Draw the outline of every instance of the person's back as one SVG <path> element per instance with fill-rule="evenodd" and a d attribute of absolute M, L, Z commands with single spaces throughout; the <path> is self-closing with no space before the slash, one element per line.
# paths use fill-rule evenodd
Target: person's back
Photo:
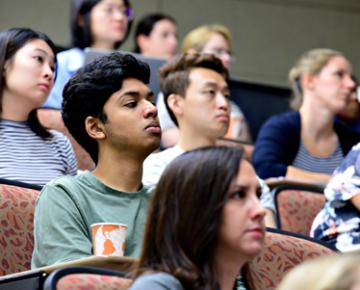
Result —
<path fill-rule="evenodd" d="M 149 81 L 150 72 L 147 65 L 131 56 L 113 53 L 84 66 L 67 84 L 64 90 L 63 117 L 65 124 L 78 143 L 84 147 L 96 163 L 94 172 L 86 172 L 72 178 L 60 178 L 46 185 L 41 193 L 36 206 L 34 221 L 35 244 L 32 262 L 33 268 L 76 259 L 92 255 L 91 224 L 103 222 L 124 223 L 128 225 L 128 246 L 125 250 L 126 255 L 137 256 L 140 252 L 143 227 L 151 188 L 142 185 L 141 181 L 143 160 L 160 145 L 161 131 L 157 118 L 157 109 L 152 103 L 153 94 L 145 84 Z"/>

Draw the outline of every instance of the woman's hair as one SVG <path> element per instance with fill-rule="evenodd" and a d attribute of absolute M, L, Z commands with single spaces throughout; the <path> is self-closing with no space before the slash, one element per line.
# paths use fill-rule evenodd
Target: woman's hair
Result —
<path fill-rule="evenodd" d="M 157 186 L 150 205 L 141 256 L 135 275 L 136 277 L 147 271 L 163 271 L 175 276 L 187 290 L 194 289 L 219 289 L 219 285 L 214 276 L 214 263 L 213 259 L 216 246 L 222 210 L 228 198 L 228 193 L 230 185 L 239 172 L 240 163 L 243 157 L 243 151 L 237 148 L 223 147 L 208 147 L 186 152 L 170 163 L 162 175 Z M 246 273 L 247 281 L 251 280 Z"/>
<path fill-rule="evenodd" d="M 203 25 L 196 28 L 190 31 L 184 38 L 182 44 L 182 52 L 188 52 L 190 48 L 195 50 L 195 51 L 200 53 L 213 35 L 215 34 L 219 34 L 223 36 L 227 42 L 231 51 L 232 44 L 232 39 L 231 34 L 228 28 L 222 25 L 216 24 L 211 25 Z"/>
<path fill-rule="evenodd" d="M 138 44 L 137 39 L 139 35 L 143 35 L 148 36 L 150 35 L 156 23 L 163 20 L 168 20 L 176 25 L 176 23 L 175 19 L 168 15 L 167 15 L 160 13 L 151 13 L 153 14 L 148 14 L 141 18 L 138 23 L 135 30 L 135 34 L 134 39 L 135 41 L 134 50 L 132 50 L 136 53 L 141 53 L 141 50 Z"/>
<path fill-rule="evenodd" d="M 0 113 L 2 113 L 2 96 L 6 81 L 4 74 L 4 70 L 5 62 L 12 59 L 18 50 L 20 49 L 29 42 L 33 40 L 40 39 L 46 42 L 51 49 L 55 57 L 56 53 L 56 49 L 54 44 L 48 36 L 43 33 L 27 28 L 12 28 L 0 32 L 0 97 Z M 30 127 L 34 133 L 41 137 L 46 138 L 51 137 L 51 133 L 45 129 L 40 123 L 37 117 L 37 109 L 34 109 L 29 113 L 28 118 L 28 122 Z M 55 59 L 55 66 L 56 64 L 56 57 Z"/>
<path fill-rule="evenodd" d="M 295 290 L 301 290 L 305 289 L 310 290 L 351 290 L 356 278 L 359 274 L 355 273 L 360 269 L 360 252 L 351 252 L 353 253 L 341 254 L 336 254 L 319 258 L 303 263 L 295 268 L 286 275 L 276 290 L 286 290 L 290 289 Z"/>
<path fill-rule="evenodd" d="M 94 6 L 103 0 L 72 0 L 71 11 L 70 26 L 71 32 L 71 42 L 72 46 L 82 48 L 82 49 L 91 46 L 93 39 L 91 32 L 90 14 Z M 114 44 L 114 49 L 118 48 L 127 38 L 129 34 L 131 27 L 133 19 L 128 19 L 128 26 L 126 34 L 122 40 Z M 129 0 L 123 0 L 124 4 L 126 8 L 131 9 L 131 6 Z M 84 22 L 81 25 L 78 21 L 81 16 Z"/>
<path fill-rule="evenodd" d="M 301 86 L 301 79 L 304 74 L 317 75 L 324 68 L 331 59 L 337 56 L 344 56 L 341 52 L 335 50 L 323 48 L 313 49 L 306 52 L 300 57 L 290 71 L 289 70 L 288 78 L 293 90 L 294 97 L 291 103 L 291 107 L 296 110 L 300 109 L 303 99 L 303 90 Z"/>

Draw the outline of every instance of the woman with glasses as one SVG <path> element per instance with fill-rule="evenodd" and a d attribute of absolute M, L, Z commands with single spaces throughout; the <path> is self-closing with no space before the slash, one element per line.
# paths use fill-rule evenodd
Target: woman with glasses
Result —
<path fill-rule="evenodd" d="M 113 50 L 119 47 L 126 39 L 129 33 L 133 17 L 133 13 L 130 5 L 129 0 L 73 0 L 71 14 L 71 39 L 73 48 L 59 53 L 57 56 L 58 62 L 58 72 L 55 84 L 44 106 L 50 108 L 61 109 L 62 99 L 62 91 L 65 84 L 83 64 L 85 56 L 84 49 L 88 47 L 105 50 Z"/>

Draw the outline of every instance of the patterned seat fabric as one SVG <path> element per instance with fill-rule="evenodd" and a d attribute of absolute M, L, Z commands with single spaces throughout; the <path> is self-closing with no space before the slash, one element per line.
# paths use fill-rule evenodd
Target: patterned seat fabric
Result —
<path fill-rule="evenodd" d="M 325 196 L 317 192 L 299 190 L 287 189 L 279 192 L 276 196 L 278 206 L 277 210 L 280 220 L 280 228 L 284 230 L 309 236 L 310 231 L 312 223 L 314 219 L 319 212 L 323 206 L 325 202 Z"/>
<path fill-rule="evenodd" d="M 64 124 L 63 119 L 62 121 L 61 110 L 47 109 L 41 108 L 43 109 L 38 109 L 37 114 L 40 122 L 43 126 L 47 128 L 52 129 L 59 131 L 65 135 L 70 141 L 73 147 L 74 152 L 76 156 L 78 168 L 80 170 L 94 170 L 95 165 L 92 159 L 85 149 L 74 139 Z"/>
<path fill-rule="evenodd" d="M 12 185 L 0 184 L 0 275 L 4 275 L 22 271 L 30 270 L 31 258 L 34 243 L 33 236 L 33 223 L 35 203 L 40 191 L 32 189 L 24 188 Z"/>
<path fill-rule="evenodd" d="M 133 280 L 119 277 L 102 275 L 90 274 L 70 274 L 60 279 L 57 285 L 57 289 L 66 290 L 82 290 L 86 289 L 87 290 L 123 290 L 128 289 Z"/>
<path fill-rule="evenodd" d="M 306 260 L 315 258 L 320 256 L 334 254 L 335 251 L 317 242 L 296 237 L 280 233 L 272 232 L 267 232 L 263 251 L 250 263 L 251 274 L 254 280 L 255 289 L 268 290 L 272 290 L 276 288 L 286 273 L 292 269 L 292 268 Z"/>

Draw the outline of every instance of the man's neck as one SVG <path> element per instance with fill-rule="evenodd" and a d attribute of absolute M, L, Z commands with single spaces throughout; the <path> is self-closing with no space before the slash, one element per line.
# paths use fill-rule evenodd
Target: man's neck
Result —
<path fill-rule="evenodd" d="M 94 176 L 106 185 L 117 190 L 125 192 L 138 192 L 141 186 L 142 174 L 142 168 L 143 158 L 135 158 L 129 154 L 124 154 L 120 154 L 109 156 L 101 156 L 95 169 L 93 172 Z"/>
<path fill-rule="evenodd" d="M 210 146 L 215 146 L 216 144 L 216 138 L 205 136 L 184 130 L 180 130 L 179 139 L 177 144 L 179 147 L 185 151 L 187 151 L 203 147 Z"/>

